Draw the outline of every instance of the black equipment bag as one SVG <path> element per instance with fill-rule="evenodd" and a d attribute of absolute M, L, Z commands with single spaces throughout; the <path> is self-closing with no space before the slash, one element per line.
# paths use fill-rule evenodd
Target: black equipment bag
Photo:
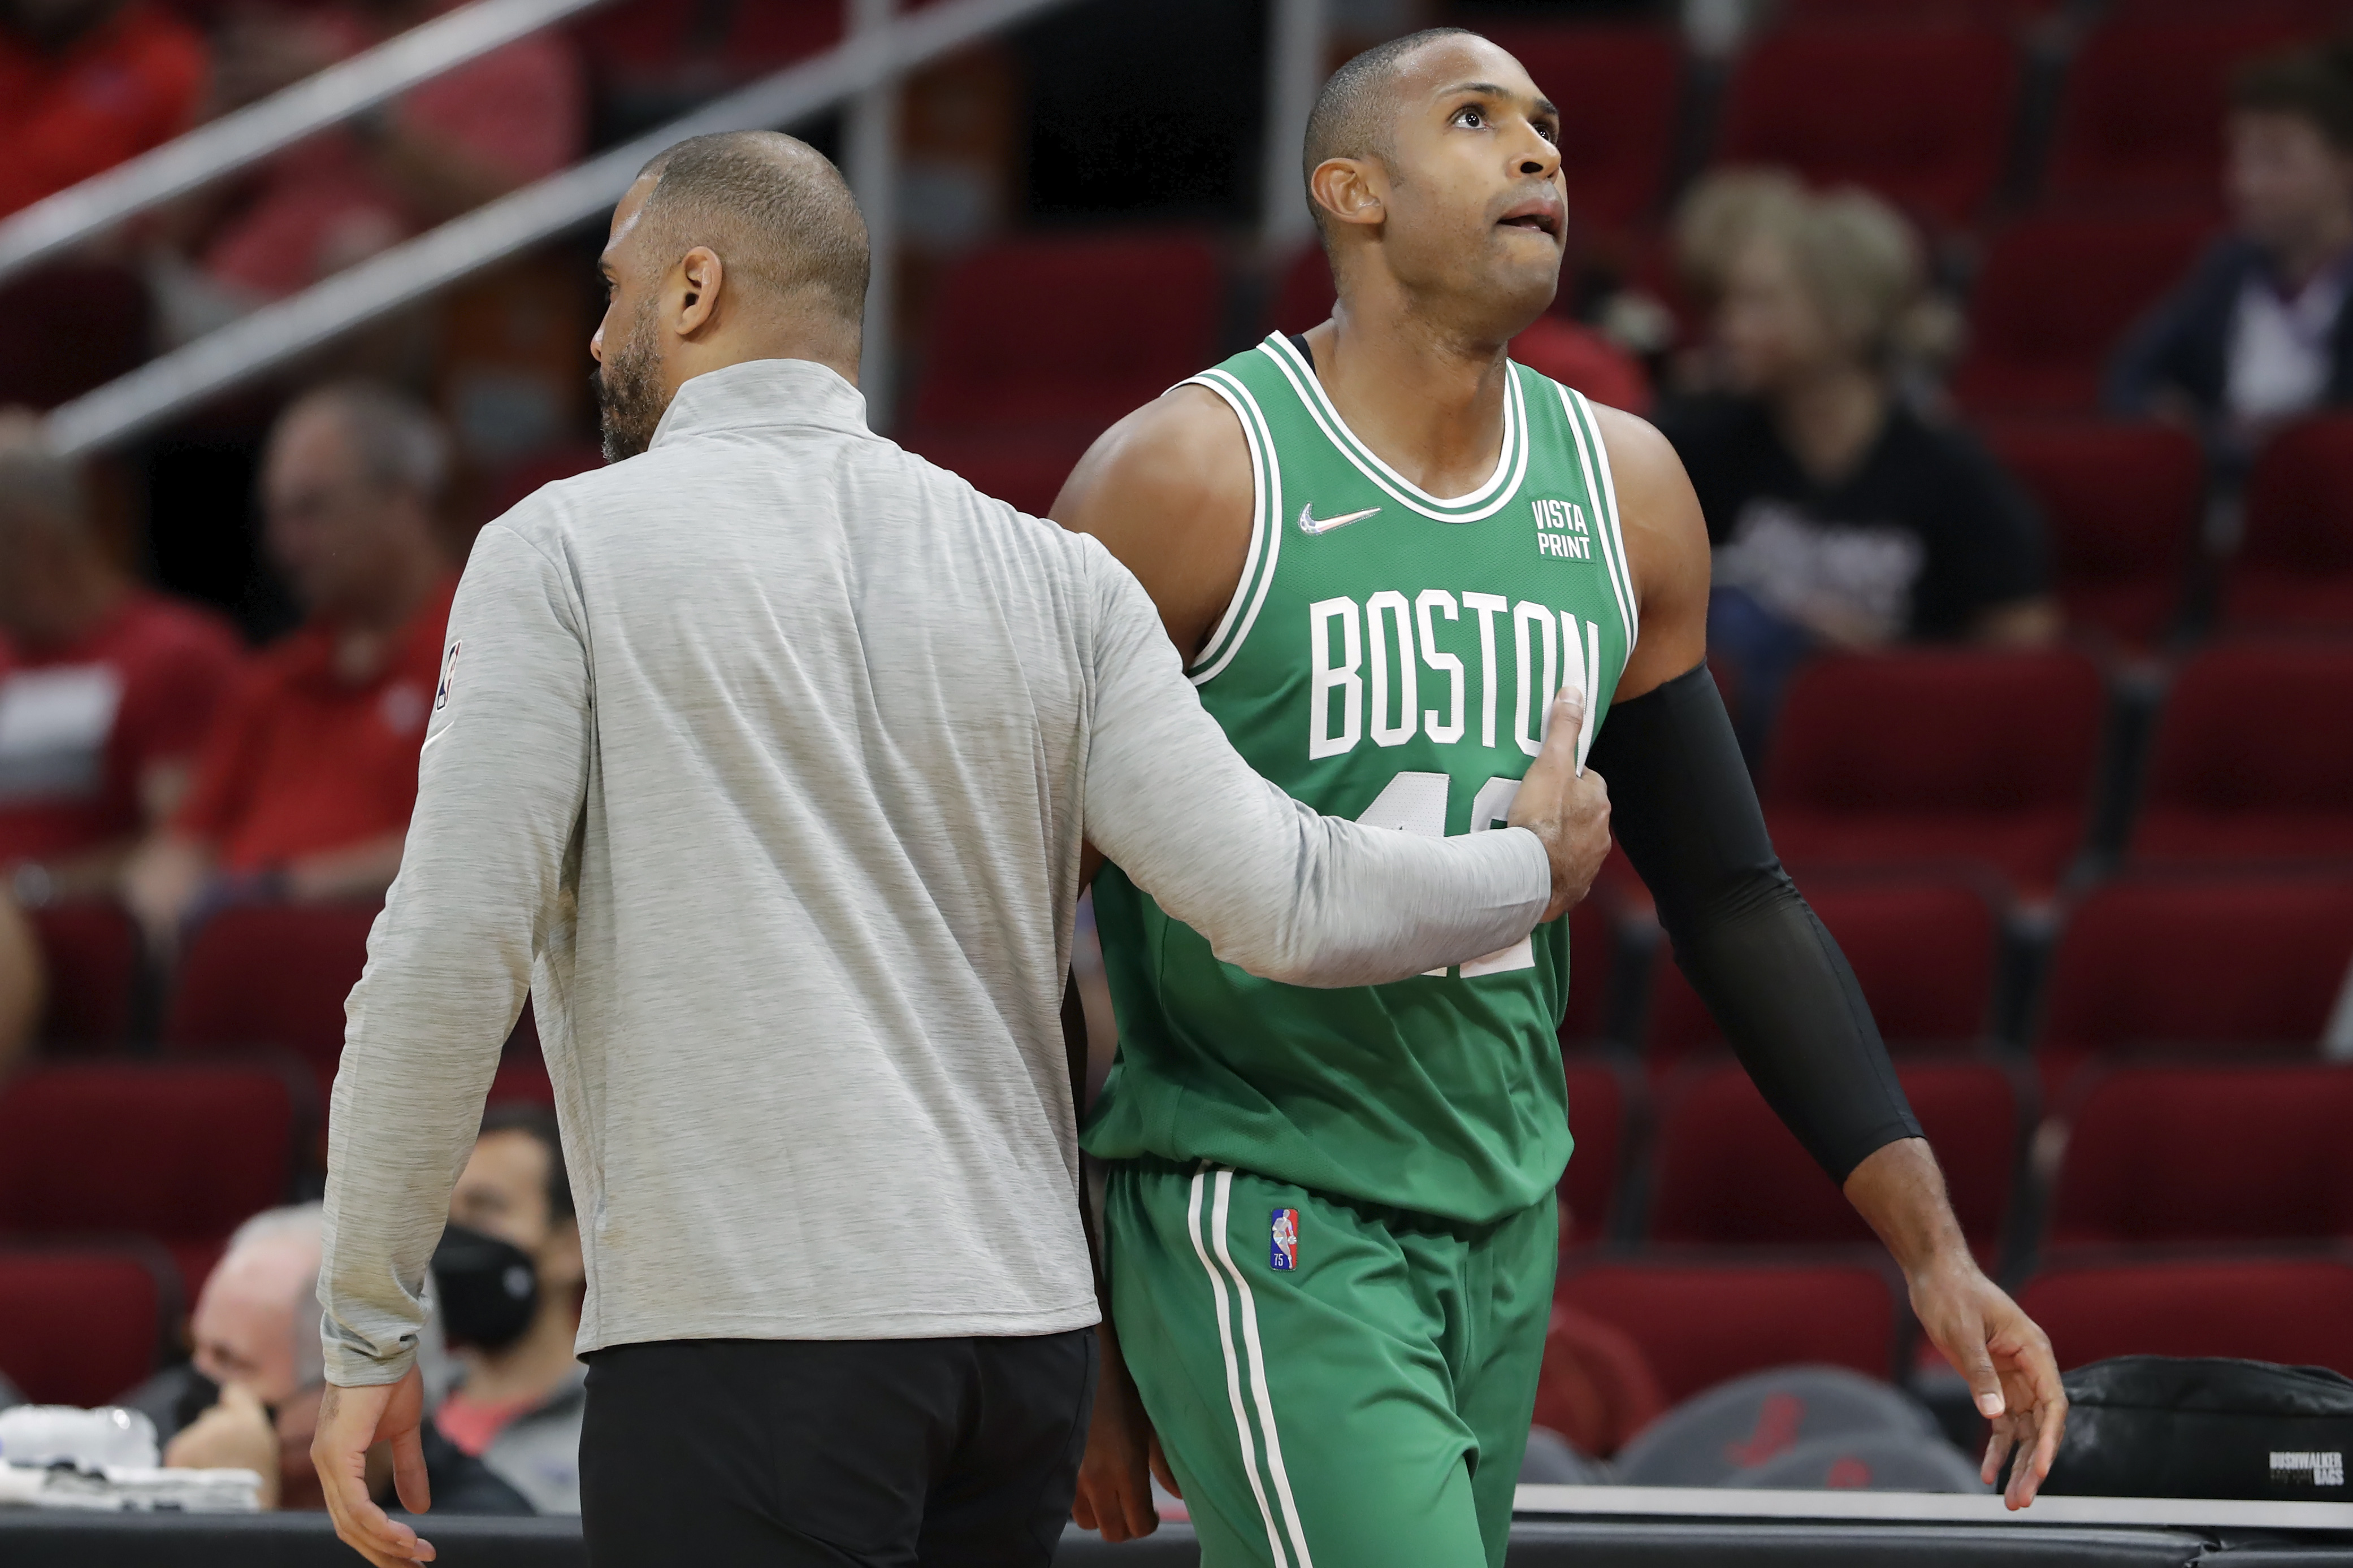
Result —
<path fill-rule="evenodd" d="M 2353 1451 L 2353 1381 L 2331 1370 L 2231 1359 L 2126 1356 L 2095 1363 L 2067 1373 L 2063 1380 L 2071 1403 L 2065 1436 L 2043 1492 L 2054 1494 L 2353 1502 L 2345 1461 Z"/>

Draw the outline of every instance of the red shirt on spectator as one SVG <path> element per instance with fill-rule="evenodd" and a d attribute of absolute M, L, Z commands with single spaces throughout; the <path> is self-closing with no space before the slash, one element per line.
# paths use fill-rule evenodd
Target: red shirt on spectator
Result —
<path fill-rule="evenodd" d="M 305 626 L 263 652 L 227 705 L 200 761 L 194 788 L 173 825 L 180 832 L 210 842 L 227 872 L 255 872 L 406 829 L 417 796 L 418 751 L 427 721 L 456 580 L 450 576 L 438 586 L 403 630 L 383 670 L 365 684 L 348 684 L 333 670 L 334 635 L 325 627 Z"/>
<path fill-rule="evenodd" d="M 43 53 L 7 31 L 0 30 L 0 215 L 10 213 L 174 138 L 195 123 L 209 68 L 205 40 L 192 27 L 154 5 L 133 3 L 56 57 Z"/>
<path fill-rule="evenodd" d="M 1646 416 L 1651 408 L 1652 392 L 1641 363 L 1609 338 L 1588 327 L 1556 317 L 1541 317 L 1512 342 L 1510 352 L 1513 359 L 1581 393 L 1596 403 Z"/>
<path fill-rule="evenodd" d="M 144 828 L 140 784 L 152 767 L 193 758 L 201 747 L 219 700 L 234 683 L 242 655 L 236 633 L 216 616 L 141 589 L 129 595 L 100 624 L 70 643 L 34 650 L 16 647 L 0 637 L 0 868 L 23 861 L 56 861 L 133 837 Z"/>
<path fill-rule="evenodd" d="M 216 279 L 264 299 L 287 295 L 404 237 L 423 223 L 373 171 L 358 142 L 340 130 L 314 137 L 271 160 L 252 203 L 206 247 L 203 266 Z M 519 184 L 558 172 L 580 154 L 586 132 L 586 87 L 575 47 L 561 30 L 550 29 L 502 47 L 411 89 L 396 100 L 392 113 L 400 130 L 460 153 Z M 354 53 L 373 40 L 349 29 L 343 46 Z"/>

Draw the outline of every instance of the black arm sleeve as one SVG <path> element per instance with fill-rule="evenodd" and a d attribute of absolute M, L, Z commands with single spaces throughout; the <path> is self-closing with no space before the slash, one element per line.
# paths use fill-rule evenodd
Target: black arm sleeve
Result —
<path fill-rule="evenodd" d="M 1921 1135 L 1874 1022 L 1847 960 L 1777 859 L 1722 700 L 1704 664 L 1649 693 L 1610 710 L 1588 759 L 1608 784 L 1617 838 L 1651 889 L 1679 964 L 1715 1016 L 1766 1100 L 1827 1173 L 1841 1183 L 1864 1158 L 1888 1142 Z"/>

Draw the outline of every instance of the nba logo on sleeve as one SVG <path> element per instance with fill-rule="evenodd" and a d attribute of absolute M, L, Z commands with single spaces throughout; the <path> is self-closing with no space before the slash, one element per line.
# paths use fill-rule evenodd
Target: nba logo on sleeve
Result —
<path fill-rule="evenodd" d="M 1299 1240 L 1299 1214 L 1295 1209 L 1282 1208 L 1271 1211 L 1270 1264 L 1277 1271 L 1291 1271 L 1296 1268 Z"/>
<path fill-rule="evenodd" d="M 435 712 L 446 709 L 450 698 L 456 667 L 462 647 L 462 640 L 453 640 L 446 656 L 433 706 Z"/>

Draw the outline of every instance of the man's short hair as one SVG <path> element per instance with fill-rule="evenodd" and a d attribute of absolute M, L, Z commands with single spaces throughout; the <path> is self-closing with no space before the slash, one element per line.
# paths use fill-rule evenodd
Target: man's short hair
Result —
<path fill-rule="evenodd" d="M 870 268 L 868 234 L 855 198 L 836 166 L 807 144 L 778 132 L 717 132 L 684 140 L 651 159 L 639 174 L 659 178 L 638 221 L 668 261 L 700 245 L 713 250 L 733 277 L 744 278 L 782 298 L 814 292 L 850 323 L 861 321 Z"/>
<path fill-rule="evenodd" d="M 47 441 L 40 416 L 28 409 L 0 410 L 0 510 L 31 517 L 59 531 L 80 533 L 87 523 L 86 498 L 79 466 L 56 451 Z"/>
<path fill-rule="evenodd" d="M 551 1223 L 576 1216 L 576 1206 L 568 1178 L 558 1124 L 553 1114 L 543 1108 L 530 1104 L 501 1104 L 490 1107 L 480 1122 L 480 1137 L 501 1132 L 522 1132 L 537 1140 L 545 1152 L 547 1163 L 547 1202 Z"/>
<path fill-rule="evenodd" d="M 1465 28 L 1443 26 L 1416 31 L 1359 53 L 1339 67 L 1323 85 L 1309 117 L 1303 149 L 1303 178 L 1310 181 L 1317 166 L 1333 158 L 1374 158 L 1391 167 L 1396 114 L 1396 85 L 1404 59 L 1429 43 L 1449 37 L 1477 37 Z M 1309 190 L 1310 207 L 1328 243 L 1325 213 Z"/>
<path fill-rule="evenodd" d="M 304 394 L 280 416 L 281 426 L 301 413 L 322 409 L 337 416 L 365 477 L 376 485 L 414 495 L 429 507 L 440 499 L 450 468 L 449 441 L 439 420 L 423 403 L 405 393 L 375 381 L 353 380 L 328 384 Z"/>
<path fill-rule="evenodd" d="M 2340 40 L 2330 45 L 2299 47 L 2266 54 L 2243 63 L 2234 74 L 2232 85 L 2232 106 L 2238 110 L 2287 114 L 2308 120 L 2338 153 L 2353 153 L 2353 40 Z"/>

